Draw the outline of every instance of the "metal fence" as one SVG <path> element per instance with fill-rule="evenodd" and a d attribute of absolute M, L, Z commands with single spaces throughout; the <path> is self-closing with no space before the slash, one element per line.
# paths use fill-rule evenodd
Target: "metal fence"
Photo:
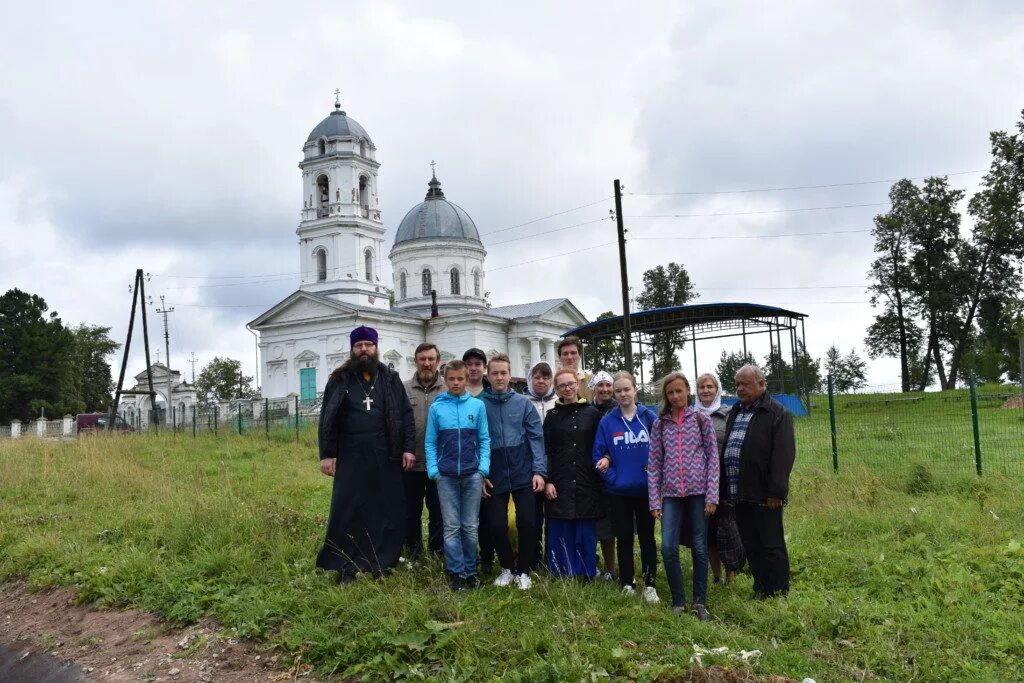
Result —
<path fill-rule="evenodd" d="M 296 397 L 280 400 L 264 399 L 263 403 L 243 402 L 227 406 L 192 406 L 182 410 L 172 407 L 169 415 L 152 411 L 144 417 L 140 412 L 120 414 L 118 422 L 120 431 L 131 433 L 169 433 L 195 436 L 206 435 L 220 436 L 232 434 L 260 434 L 281 436 L 281 432 L 293 431 L 297 434 L 312 424 L 316 425 L 319 415 L 319 401 L 302 401 Z"/>
<path fill-rule="evenodd" d="M 1024 473 L 1024 393 L 1019 385 L 973 385 L 957 390 L 902 393 L 898 386 L 872 386 L 848 393 L 835 392 L 830 377 L 828 393 L 810 396 L 808 416 L 796 418 L 798 463 L 826 465 L 837 470 L 860 464 L 877 471 L 924 468 L 930 473 L 967 474 L 999 473 L 1013 475 Z"/>

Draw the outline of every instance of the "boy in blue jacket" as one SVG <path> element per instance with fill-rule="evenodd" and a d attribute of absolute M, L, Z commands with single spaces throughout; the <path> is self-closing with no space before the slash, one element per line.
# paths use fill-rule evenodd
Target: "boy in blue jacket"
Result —
<path fill-rule="evenodd" d="M 443 523 L 445 561 L 451 587 L 455 590 L 477 587 L 476 554 L 478 538 L 478 519 L 484 480 L 489 473 L 490 447 L 487 414 L 483 403 L 466 392 L 467 370 L 463 361 L 453 360 L 446 365 L 445 374 L 447 391 L 437 396 L 428 413 L 424 444 L 427 472 L 430 479 L 436 482 Z"/>
<path fill-rule="evenodd" d="M 593 447 L 593 462 L 604 481 L 605 490 L 608 495 L 609 513 L 616 542 L 621 584 L 624 593 L 635 594 L 634 577 L 635 572 L 633 550 L 634 532 L 639 541 L 642 567 L 645 584 L 643 596 L 646 602 L 655 603 L 659 601 L 654 585 L 657 562 L 657 551 L 654 535 L 655 524 L 645 498 L 648 494 L 647 469 L 651 428 L 657 417 L 655 412 L 636 402 L 636 388 L 634 376 L 624 371 L 613 376 L 613 396 L 617 404 L 601 419 Z"/>
<path fill-rule="evenodd" d="M 485 480 L 484 504 L 492 538 L 502 569 L 493 585 L 500 587 L 509 586 L 513 581 L 520 590 L 528 590 L 533 584 L 529 574 L 536 560 L 538 529 L 536 514 L 536 495 L 544 490 L 547 467 L 542 425 L 538 412 L 531 401 L 511 388 L 511 362 L 507 355 L 498 353 L 488 361 L 489 386 L 481 395 L 484 401 L 492 442 L 493 464 L 490 477 Z M 508 534 L 508 510 L 510 498 L 514 502 L 518 537 L 518 562 L 514 556 Z"/>

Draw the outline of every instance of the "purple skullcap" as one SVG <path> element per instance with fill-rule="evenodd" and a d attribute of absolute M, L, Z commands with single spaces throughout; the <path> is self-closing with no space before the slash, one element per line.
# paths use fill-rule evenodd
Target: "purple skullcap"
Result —
<path fill-rule="evenodd" d="M 376 345 L 378 344 L 378 332 L 372 328 L 365 326 L 361 326 L 354 329 L 350 335 L 350 344 L 353 348 L 357 342 L 364 341 L 368 341 Z"/>

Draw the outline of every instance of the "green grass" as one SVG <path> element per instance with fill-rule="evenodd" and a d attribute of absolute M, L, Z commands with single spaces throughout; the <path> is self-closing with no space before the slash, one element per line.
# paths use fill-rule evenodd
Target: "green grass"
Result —
<path fill-rule="evenodd" d="M 111 608 L 136 607 L 156 612 L 171 623 L 184 624 L 212 615 L 233 635 L 256 639 L 315 665 L 318 671 L 374 680 L 391 677 L 478 680 L 492 677 L 552 681 L 626 677 L 644 680 L 685 674 L 694 645 L 763 652 L 747 665 L 755 674 L 845 680 L 872 677 L 895 680 L 1019 680 L 1024 678 L 1024 533 L 1021 480 L 994 473 L 978 478 L 972 468 L 931 468 L 917 455 L 894 462 L 871 454 L 880 441 L 876 414 L 858 424 L 864 457 L 833 474 L 825 429 L 824 453 L 816 454 L 820 416 L 797 422 L 801 451 L 786 525 L 794 579 L 790 598 L 754 603 L 748 574 L 729 587 L 710 586 L 709 607 L 718 620 L 708 625 L 621 596 L 613 587 L 540 579 L 529 593 L 490 587 L 457 596 L 447 591 L 439 568 L 401 569 L 384 581 L 365 579 L 341 588 L 313 567 L 328 509 L 330 482 L 317 471 L 313 432 L 280 432 L 216 438 L 180 435 L 92 437 L 72 442 L 0 441 L 0 581 L 26 578 L 36 587 L 75 585 L 80 600 Z M 711 656 L 703 663 L 741 667 L 728 657 Z M 943 434 L 933 433 L 933 449 L 942 449 Z M 661 571 L 658 592 L 669 596 Z"/>

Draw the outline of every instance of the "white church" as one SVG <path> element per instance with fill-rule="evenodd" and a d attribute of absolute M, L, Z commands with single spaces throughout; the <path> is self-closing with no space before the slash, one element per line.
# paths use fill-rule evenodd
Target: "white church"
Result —
<path fill-rule="evenodd" d="M 407 379 L 415 373 L 414 349 L 427 340 L 440 347 L 442 364 L 474 346 L 488 354 L 507 353 L 511 359 L 513 376 L 523 377 L 533 363 L 546 359 L 554 365 L 556 340 L 568 330 L 588 321 L 566 297 L 492 308 L 487 300 L 485 260 L 487 253 L 475 223 L 464 209 L 447 199 L 435 174 L 430 179 L 425 199 L 411 208 L 401 221 L 389 253 L 392 276 L 383 271 L 386 228 L 380 209 L 376 147 L 363 127 L 347 115 L 336 100 L 334 110 L 312 130 L 302 148 L 302 212 L 298 228 L 301 281 L 299 289 L 247 325 L 258 333 L 263 396 L 272 400 L 295 395 L 308 402 L 323 392 L 329 373 L 349 356 L 349 331 L 362 324 L 378 330 L 381 360 Z"/>

